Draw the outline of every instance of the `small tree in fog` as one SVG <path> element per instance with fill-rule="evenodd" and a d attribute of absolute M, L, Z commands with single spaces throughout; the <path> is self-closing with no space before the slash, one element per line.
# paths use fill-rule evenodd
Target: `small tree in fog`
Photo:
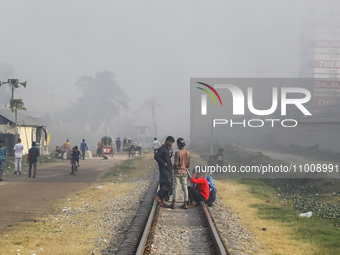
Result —
<path fill-rule="evenodd" d="M 17 111 L 20 110 L 26 110 L 26 109 L 22 100 L 23 99 L 10 99 L 10 110 L 11 108 L 12 112 L 15 112 L 15 131 L 17 134 Z"/>
<path fill-rule="evenodd" d="M 118 85 L 114 79 L 113 73 L 109 71 L 97 72 L 95 77 L 88 76 L 84 76 L 79 79 L 76 84 L 82 94 L 73 105 L 64 112 L 62 118 L 67 121 L 82 127 L 89 126 L 93 132 L 97 131 L 100 126 L 107 126 L 114 125 L 114 117 L 119 115 L 123 111 L 128 109 L 128 103 L 129 99 L 123 90 Z"/>

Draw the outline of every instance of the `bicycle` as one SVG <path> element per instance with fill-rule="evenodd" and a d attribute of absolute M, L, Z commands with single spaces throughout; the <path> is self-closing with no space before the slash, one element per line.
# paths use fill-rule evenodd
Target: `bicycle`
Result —
<path fill-rule="evenodd" d="M 71 172 L 70 175 L 72 175 L 76 176 L 76 175 L 78 168 L 76 160 L 71 160 L 71 166 L 72 164 L 71 168 Z"/>
<path fill-rule="evenodd" d="M 52 152 L 51 153 L 52 157 L 53 155 L 55 159 L 65 159 L 67 158 L 67 154 L 66 151 L 63 147 L 64 146 L 56 146 L 56 149 Z"/>

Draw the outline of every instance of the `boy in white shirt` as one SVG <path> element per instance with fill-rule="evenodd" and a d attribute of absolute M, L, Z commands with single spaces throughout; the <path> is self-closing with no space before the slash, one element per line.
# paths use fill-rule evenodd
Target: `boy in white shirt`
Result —
<path fill-rule="evenodd" d="M 22 164 L 22 156 L 24 147 L 21 143 L 21 139 L 19 137 L 17 145 L 16 143 L 14 147 L 14 173 L 15 175 L 18 171 L 20 175 L 21 174 Z"/>
<path fill-rule="evenodd" d="M 156 154 L 158 150 L 161 146 L 161 144 L 157 139 L 155 136 L 153 143 L 154 151 L 154 156 Z"/>

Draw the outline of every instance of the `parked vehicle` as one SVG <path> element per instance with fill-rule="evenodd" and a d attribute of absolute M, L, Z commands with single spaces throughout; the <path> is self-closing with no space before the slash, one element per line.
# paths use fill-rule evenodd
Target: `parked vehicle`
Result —
<path fill-rule="evenodd" d="M 102 146 L 102 154 L 105 155 L 105 154 L 107 155 L 111 155 L 111 157 L 113 157 L 114 151 L 114 141 L 109 136 L 105 136 L 101 138 Z"/>
<path fill-rule="evenodd" d="M 127 137 L 123 139 L 123 148 L 122 146 L 123 151 L 130 151 L 130 147 L 132 144 L 132 140 L 131 138 L 127 138 Z"/>
<path fill-rule="evenodd" d="M 65 148 L 63 147 L 65 146 L 56 146 L 56 149 L 55 150 L 51 152 L 51 155 L 56 159 L 67 159 L 67 152 Z"/>

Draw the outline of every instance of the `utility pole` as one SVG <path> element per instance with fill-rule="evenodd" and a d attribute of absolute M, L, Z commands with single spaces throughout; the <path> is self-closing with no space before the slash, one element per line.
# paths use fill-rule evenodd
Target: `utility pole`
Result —
<path fill-rule="evenodd" d="M 152 100 L 152 108 L 153 124 L 153 131 L 154 137 L 157 137 L 157 126 L 155 122 L 155 105 L 156 107 L 155 102 L 155 97 L 153 97 Z"/>
<path fill-rule="evenodd" d="M 152 97 L 152 98 L 142 104 L 142 106 L 137 110 L 134 113 L 138 112 L 147 108 L 151 108 L 152 118 L 152 125 L 153 133 L 154 137 L 157 137 L 158 131 L 156 120 L 156 113 L 157 107 L 162 107 L 162 105 L 158 104 L 155 96 Z"/>

